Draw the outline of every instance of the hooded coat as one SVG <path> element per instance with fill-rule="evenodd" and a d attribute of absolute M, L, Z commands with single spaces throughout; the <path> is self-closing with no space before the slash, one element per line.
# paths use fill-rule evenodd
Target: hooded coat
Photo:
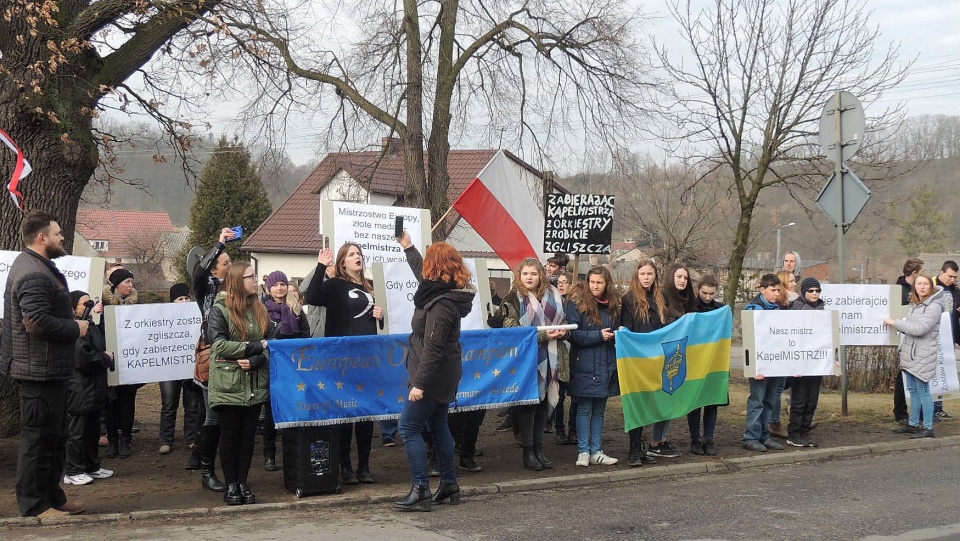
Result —
<path fill-rule="evenodd" d="M 906 319 L 896 320 L 894 324 L 897 330 L 904 334 L 899 349 L 900 363 L 901 369 L 908 372 L 924 382 L 929 382 L 935 374 L 938 357 L 939 326 L 941 315 L 945 308 L 943 287 L 935 286 L 934 293 L 918 304 L 910 304 Z"/>

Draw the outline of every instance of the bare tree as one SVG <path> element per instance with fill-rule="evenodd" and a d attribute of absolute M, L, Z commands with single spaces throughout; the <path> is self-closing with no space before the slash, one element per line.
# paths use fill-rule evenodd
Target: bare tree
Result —
<path fill-rule="evenodd" d="M 281 107 L 288 111 L 316 111 L 333 116 L 326 133 L 342 136 L 341 145 L 349 146 L 349 137 L 376 132 L 397 135 L 402 142 L 406 176 L 405 204 L 429 208 L 435 221 L 449 209 L 447 158 L 452 140 L 468 137 L 502 145 L 515 144 L 543 157 L 548 147 L 561 156 L 566 153 L 556 145 L 571 144 L 566 138 L 572 127 L 592 145 L 603 145 L 629 134 L 643 117 L 646 57 L 636 35 L 642 16 L 623 0 L 562 0 L 504 1 L 458 0 L 343 2 L 334 6 L 338 24 L 326 26 L 324 13 L 312 24 L 307 3 L 293 9 L 283 1 L 252 0 L 210 19 L 221 31 L 210 39 L 211 67 L 237 57 L 254 75 L 246 79 L 257 88 L 248 110 L 250 118 L 259 117 L 268 133 L 290 117 L 275 114 Z M 343 37 L 346 31 L 355 31 L 363 39 L 353 42 Z"/>
<path fill-rule="evenodd" d="M 819 116 L 828 98 L 837 90 L 849 90 L 868 106 L 903 79 L 909 64 L 897 66 L 898 46 L 882 46 L 880 32 L 869 26 L 869 15 L 862 0 L 718 0 L 708 9 L 696 11 L 689 1 L 670 3 L 670 11 L 677 22 L 689 56 L 684 62 L 659 45 L 656 52 L 673 83 L 670 97 L 661 101 L 672 131 L 669 136 L 699 150 L 693 158 L 703 166 L 723 172 L 733 190 L 739 211 L 725 294 L 728 304 L 735 300 L 760 195 L 767 187 L 784 186 L 798 203 L 809 206 L 809 196 L 824 180 L 825 165 L 816 142 Z M 899 109 L 870 112 L 868 133 L 885 134 L 884 127 L 898 122 L 903 117 Z M 865 151 L 860 154 L 889 160 L 890 156 Z M 880 144 L 879 135 L 871 135 L 871 143 Z"/>
<path fill-rule="evenodd" d="M 168 256 L 168 233 L 157 230 L 137 230 L 128 232 L 127 236 L 122 240 L 123 245 L 122 249 L 131 261 L 137 280 L 137 286 L 140 291 L 159 291 L 167 288 L 167 281 L 163 272 L 163 259 Z"/>

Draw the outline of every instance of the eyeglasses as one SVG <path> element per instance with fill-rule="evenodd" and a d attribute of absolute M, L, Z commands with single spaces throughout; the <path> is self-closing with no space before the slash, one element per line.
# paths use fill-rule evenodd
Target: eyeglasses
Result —
<path fill-rule="evenodd" d="M 245 275 L 241 278 L 246 279 L 256 279 L 256 275 L 255 274 L 253 275 Z"/>
<path fill-rule="evenodd" d="M 813 288 L 806 290 L 806 292 L 811 293 L 820 293 L 821 291 L 821 289 Z"/>

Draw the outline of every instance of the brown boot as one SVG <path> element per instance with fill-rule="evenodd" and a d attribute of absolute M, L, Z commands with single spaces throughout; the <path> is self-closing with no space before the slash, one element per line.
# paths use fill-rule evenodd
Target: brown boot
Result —
<path fill-rule="evenodd" d="M 788 433 L 785 429 L 780 422 L 769 423 L 768 429 L 771 435 L 779 437 L 784 438 L 788 437 Z"/>

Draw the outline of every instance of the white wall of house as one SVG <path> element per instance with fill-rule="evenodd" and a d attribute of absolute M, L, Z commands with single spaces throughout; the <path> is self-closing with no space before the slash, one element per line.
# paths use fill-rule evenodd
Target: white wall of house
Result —
<path fill-rule="evenodd" d="M 321 190 L 317 197 L 321 200 L 346 201 L 364 203 L 374 205 L 393 206 L 397 199 L 394 195 L 373 193 L 369 192 L 358 183 L 341 168 L 334 176 Z M 322 225 L 322 204 L 318 216 L 318 232 L 323 236 Z"/>
<path fill-rule="evenodd" d="M 295 279 L 299 281 L 317 266 L 317 254 L 294 254 L 262 253 L 252 252 L 251 256 L 255 262 L 258 277 L 276 270 L 282 270 L 291 280 Z"/>

